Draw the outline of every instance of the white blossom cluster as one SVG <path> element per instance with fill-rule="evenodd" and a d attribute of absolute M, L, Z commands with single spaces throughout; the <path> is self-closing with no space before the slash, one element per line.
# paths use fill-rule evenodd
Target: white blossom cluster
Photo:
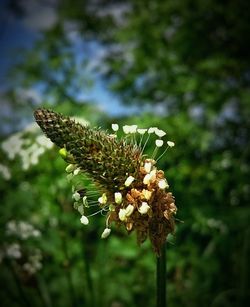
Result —
<path fill-rule="evenodd" d="M 31 255 L 29 255 L 27 260 L 23 265 L 23 269 L 28 273 L 31 275 L 35 274 L 38 271 L 42 268 L 42 255 L 40 250 L 38 249 L 34 249 L 36 250 L 33 250 Z"/>
<path fill-rule="evenodd" d="M 36 123 L 32 123 L 23 130 L 12 135 L 2 142 L 1 147 L 4 152 L 10 160 L 14 160 L 16 158 L 20 158 L 22 167 L 23 170 L 27 170 L 33 165 L 38 164 L 40 156 L 53 147 L 53 143 L 46 136 L 42 134 L 39 128 Z M 11 175 L 7 167 L 7 166 L 0 164 L 0 172 L 6 180 L 10 179 Z M 80 117 L 74 117 L 73 119 L 77 122 L 83 125 L 88 125 L 89 123 L 84 119 Z"/>
<path fill-rule="evenodd" d="M 42 255 L 40 250 L 38 249 L 32 249 L 27 256 L 27 251 L 23 251 L 20 244 L 15 242 L 5 246 L 4 249 L 0 249 L 0 263 L 2 262 L 4 258 L 15 260 L 24 259 L 24 263 L 20 264 L 19 263 L 17 264 L 22 267 L 19 269 L 21 269 L 30 275 L 34 274 L 42 268 Z"/>
<path fill-rule="evenodd" d="M 13 243 L 9 245 L 8 245 L 5 250 L 5 255 L 7 258 L 14 259 L 20 259 L 22 257 L 21 248 L 19 244 L 17 243 Z"/>
<path fill-rule="evenodd" d="M 0 164 L 0 173 L 5 180 L 9 180 L 11 177 L 11 173 L 8 167 L 2 164 Z"/>
<path fill-rule="evenodd" d="M 41 235 L 40 231 L 38 229 L 34 228 L 34 226 L 24 221 L 18 221 L 12 220 L 8 222 L 6 226 L 6 235 L 11 236 L 15 236 L 23 240 L 25 240 L 31 237 L 40 237 Z"/>
<path fill-rule="evenodd" d="M 226 233 L 228 230 L 227 225 L 222 221 L 217 219 L 211 218 L 207 220 L 207 223 L 208 227 L 213 228 L 218 230 L 222 233 Z"/>
<path fill-rule="evenodd" d="M 10 160 L 13 160 L 18 157 L 21 159 L 22 167 L 23 170 L 27 170 L 32 165 L 37 164 L 41 155 L 47 150 L 52 148 L 53 144 L 50 140 L 40 133 L 39 128 L 36 124 L 31 124 L 23 130 L 12 135 L 4 141 L 1 145 L 2 149 Z M 27 137 L 27 134 L 31 135 L 33 137 Z"/>
<path fill-rule="evenodd" d="M 40 231 L 35 228 L 34 226 L 27 222 L 23 221 L 19 221 L 11 220 L 6 225 L 5 233 L 7 237 L 14 237 L 15 241 L 10 243 L 6 243 L 1 247 L 0 252 L 0 264 L 4 258 L 11 259 L 17 261 L 17 265 L 22 267 L 19 268 L 24 271 L 30 275 L 34 274 L 42 268 L 42 255 L 40 250 L 36 248 L 29 249 L 22 245 L 20 240 L 26 240 L 33 237 L 34 238 L 40 237 L 41 235 Z M 18 261 L 20 258 L 22 261 Z"/>

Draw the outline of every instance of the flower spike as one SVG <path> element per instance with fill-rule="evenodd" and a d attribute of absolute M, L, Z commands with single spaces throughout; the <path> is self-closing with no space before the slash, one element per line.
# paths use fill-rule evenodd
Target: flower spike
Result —
<path fill-rule="evenodd" d="M 177 210 L 173 194 L 168 191 L 169 187 L 163 171 L 157 169 L 156 160 L 148 158 L 143 152 L 146 144 L 141 148 L 142 137 L 148 131 L 147 141 L 154 133 L 159 139 L 155 140 L 156 147 L 153 156 L 160 150 L 164 143 L 161 139 L 167 133 L 153 126 L 149 130 L 137 128 L 137 125 L 123 126 L 124 133 L 133 136 L 121 138 L 115 137 L 99 129 L 95 129 L 80 124 L 69 118 L 50 110 L 39 108 L 34 113 L 35 119 L 47 137 L 61 149 L 60 154 L 68 164 L 66 170 L 68 178 L 73 186 L 72 190 L 74 203 L 74 207 L 81 215 L 80 222 L 85 225 L 89 225 L 89 218 L 99 213 L 106 215 L 106 227 L 100 237 L 104 239 L 108 237 L 111 231 L 111 224 L 122 225 L 129 232 L 136 231 L 138 243 L 142 243 L 149 237 L 155 252 L 159 257 L 162 247 L 169 233 L 173 232 L 175 227 L 174 216 Z M 93 192 L 90 198 L 84 193 L 85 187 L 78 189 L 73 185 L 76 180 L 81 181 L 83 174 L 87 174 L 100 191 L 98 195 Z M 86 215 L 92 206 L 98 207 L 97 212 Z M 116 133 L 120 127 L 116 124 L 112 124 L 112 130 Z M 139 145 L 136 144 L 136 134 L 140 135 L 141 140 Z M 174 147 L 174 142 L 167 141 L 168 147 Z"/>

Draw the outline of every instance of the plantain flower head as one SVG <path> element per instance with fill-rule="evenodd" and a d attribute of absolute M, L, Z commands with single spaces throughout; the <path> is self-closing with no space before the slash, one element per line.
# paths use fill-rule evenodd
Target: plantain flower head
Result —
<path fill-rule="evenodd" d="M 67 117 L 47 109 L 39 108 L 34 113 L 36 121 L 47 137 L 59 147 L 61 155 L 68 164 L 66 170 L 69 181 L 73 184 L 72 190 L 74 202 L 74 207 L 81 215 L 80 222 L 88 226 L 91 217 L 100 212 L 106 216 L 105 228 L 100 238 L 106 239 L 110 234 L 112 225 L 123 226 L 128 233 L 135 231 L 139 245 L 149 238 L 155 252 L 159 257 L 161 249 L 167 238 L 168 234 L 173 233 L 175 226 L 175 215 L 177 210 L 174 197 L 171 192 L 163 171 L 157 168 L 157 162 L 165 153 L 167 149 L 176 145 L 171 141 L 167 141 L 168 148 L 162 149 L 164 142 L 162 138 L 167 134 L 155 126 L 148 129 L 140 128 L 136 125 L 124 126 L 120 130 L 124 132 L 125 136 L 121 137 L 87 126 L 82 125 Z M 75 178 L 80 179 L 83 174 L 87 174 L 100 192 L 93 201 L 85 192 L 85 188 L 73 185 Z M 143 153 L 145 146 L 149 139 L 155 137 L 155 146 L 156 144 L 152 159 Z M 120 127 L 116 124 L 112 124 L 112 131 L 116 133 Z M 94 205 L 98 209 L 94 214 L 89 211 Z M 147 142 L 142 144 L 145 137 Z M 154 157 L 159 154 L 158 158 Z"/>

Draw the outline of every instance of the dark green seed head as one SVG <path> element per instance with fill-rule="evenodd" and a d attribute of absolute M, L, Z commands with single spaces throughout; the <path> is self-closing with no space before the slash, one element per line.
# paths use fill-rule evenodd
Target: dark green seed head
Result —
<path fill-rule="evenodd" d="M 46 136 L 60 148 L 65 148 L 73 157 L 75 162 L 82 170 L 86 172 L 98 183 L 104 188 L 111 192 L 116 191 L 123 186 L 126 179 L 130 175 L 137 178 L 141 161 L 141 153 L 139 149 L 130 144 L 128 144 L 123 140 L 118 140 L 115 138 L 100 130 L 81 125 L 68 117 L 50 110 L 41 108 L 36 110 L 34 114 L 36 121 Z"/>

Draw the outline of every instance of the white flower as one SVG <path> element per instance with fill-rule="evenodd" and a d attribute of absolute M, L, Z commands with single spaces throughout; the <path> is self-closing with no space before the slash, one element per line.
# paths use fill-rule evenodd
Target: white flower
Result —
<path fill-rule="evenodd" d="M 79 201 L 81 197 L 79 193 L 77 192 L 75 192 L 72 196 L 72 197 L 75 201 Z"/>
<path fill-rule="evenodd" d="M 167 141 L 168 146 L 170 147 L 174 147 L 175 145 L 175 143 L 171 141 Z"/>
<path fill-rule="evenodd" d="M 142 193 L 143 197 L 147 200 L 149 200 L 151 198 L 152 192 L 148 190 L 144 189 L 143 188 Z"/>
<path fill-rule="evenodd" d="M 158 128 L 156 127 L 150 127 L 148 130 L 149 135 L 150 134 L 155 132 Z"/>
<path fill-rule="evenodd" d="M 162 189 L 169 188 L 169 186 L 166 180 L 165 179 L 161 179 L 158 183 L 159 188 Z"/>
<path fill-rule="evenodd" d="M 89 221 L 87 217 L 83 215 L 82 216 L 80 219 L 80 222 L 85 225 L 88 225 L 89 223 Z"/>
<path fill-rule="evenodd" d="M 116 132 L 117 130 L 118 132 L 119 126 L 118 124 L 112 124 L 112 130 Z"/>
<path fill-rule="evenodd" d="M 103 239 L 107 238 L 110 234 L 111 233 L 111 229 L 109 228 L 105 228 L 101 236 L 102 240 Z"/>
<path fill-rule="evenodd" d="M 126 187 L 130 186 L 132 182 L 133 182 L 135 178 L 133 176 L 129 176 L 126 180 L 124 184 Z"/>
<path fill-rule="evenodd" d="M 144 168 L 146 172 L 146 173 L 150 173 L 152 167 L 152 163 L 151 162 L 147 162 L 144 164 Z"/>
<path fill-rule="evenodd" d="M 76 167 L 74 164 L 70 164 L 65 168 L 67 169 L 65 169 L 67 173 L 70 173 L 74 171 Z"/>
<path fill-rule="evenodd" d="M 137 132 L 142 135 L 146 133 L 147 129 L 139 129 L 141 128 L 137 129 Z"/>
<path fill-rule="evenodd" d="M 159 140 L 158 138 L 155 142 L 156 146 L 158 147 L 162 147 L 163 144 L 163 140 Z"/>
<path fill-rule="evenodd" d="M 121 221 L 125 221 L 127 219 L 126 214 L 126 210 L 124 209 L 120 209 L 118 214 L 119 218 Z"/>
<path fill-rule="evenodd" d="M 142 202 L 142 203 L 138 210 L 141 214 L 145 214 L 149 211 L 150 207 L 147 203 L 148 202 Z"/>
<path fill-rule="evenodd" d="M 134 210 L 134 206 L 130 204 L 126 207 L 125 212 L 126 210 L 126 217 L 128 217 L 132 214 Z"/>
<path fill-rule="evenodd" d="M 155 181 L 156 179 L 156 169 L 152 170 L 149 174 L 146 174 L 143 180 L 144 185 L 145 184 L 148 184 Z"/>
<path fill-rule="evenodd" d="M 116 192 L 115 194 L 114 192 L 115 198 L 115 203 L 120 204 L 121 204 L 122 200 L 122 194 L 120 192 Z"/>
<path fill-rule="evenodd" d="M 98 198 L 98 202 L 103 205 L 107 203 L 107 197 L 105 193 L 103 193 L 101 197 Z"/>
<path fill-rule="evenodd" d="M 161 138 L 162 137 L 166 135 L 166 132 L 162 131 L 164 130 L 156 129 L 155 132 L 156 135 Z"/>

